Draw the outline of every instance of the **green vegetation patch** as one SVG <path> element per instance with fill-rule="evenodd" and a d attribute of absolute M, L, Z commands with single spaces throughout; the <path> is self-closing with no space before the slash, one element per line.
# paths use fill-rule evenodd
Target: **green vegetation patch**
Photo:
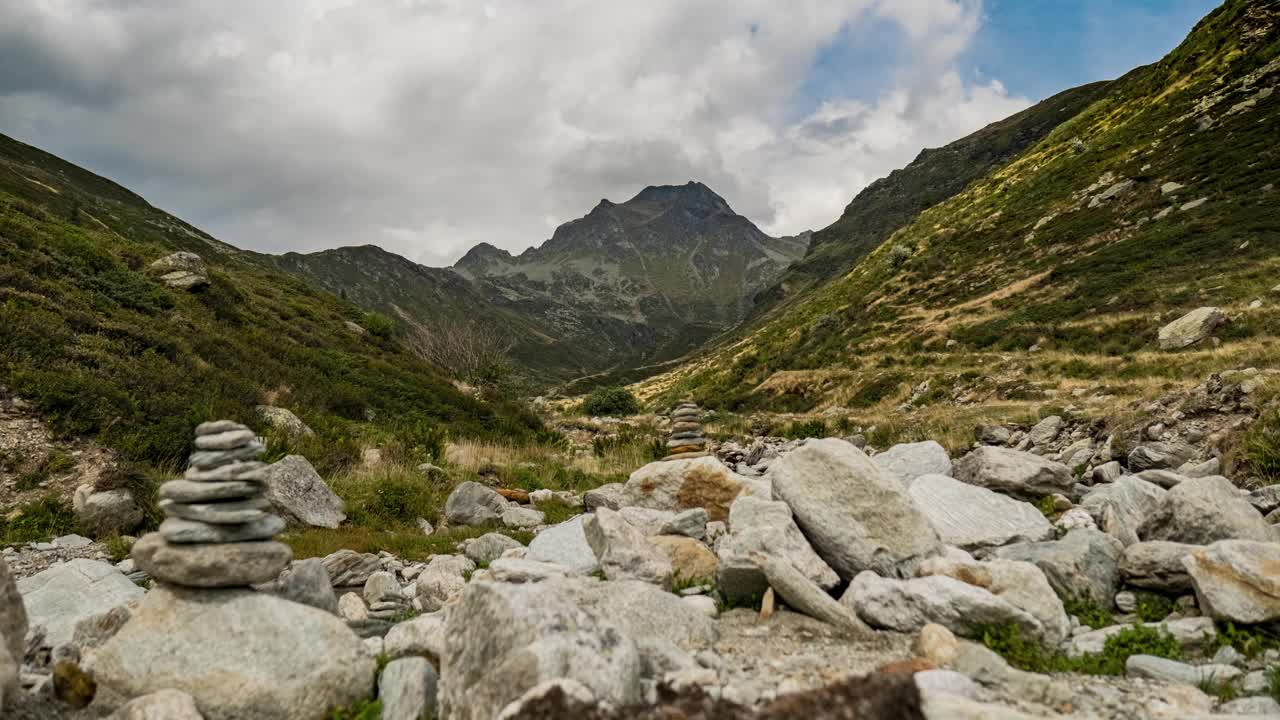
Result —
<path fill-rule="evenodd" d="M 583 401 L 581 410 L 583 414 L 590 416 L 626 417 L 637 414 L 640 410 L 639 402 L 633 394 L 625 388 L 617 386 L 597 387 Z"/>
<path fill-rule="evenodd" d="M 981 626 L 978 630 L 978 636 L 987 647 L 1001 655 L 1011 666 L 1027 671 L 1041 673 L 1070 672 L 1097 675 L 1124 675 L 1126 659 L 1133 655 L 1149 655 L 1176 660 L 1181 658 L 1181 650 L 1175 638 L 1166 631 L 1139 625 L 1127 627 L 1108 638 L 1101 653 L 1089 653 L 1076 658 L 1069 657 L 1055 649 L 1045 647 L 1041 642 L 1023 637 L 1020 629 L 1014 624 Z"/>

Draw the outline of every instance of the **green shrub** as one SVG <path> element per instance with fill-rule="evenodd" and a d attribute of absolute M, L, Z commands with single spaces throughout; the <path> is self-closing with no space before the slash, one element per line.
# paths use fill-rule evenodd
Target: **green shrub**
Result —
<path fill-rule="evenodd" d="M 382 716 L 382 702 L 377 699 L 365 699 L 356 702 L 345 708 L 334 708 L 329 715 L 329 720 L 379 720 Z"/>
<path fill-rule="evenodd" d="M 604 416 L 625 417 L 639 413 L 639 404 L 633 393 L 622 387 L 612 386 L 610 387 L 599 387 L 593 390 L 582 403 L 582 412 L 587 415 L 594 416 Z"/>
<path fill-rule="evenodd" d="M 1248 657 L 1255 657 L 1270 649 L 1280 649 L 1280 630 L 1265 626 L 1257 625 L 1238 625 L 1229 621 L 1221 621 L 1216 624 L 1218 632 L 1216 642 L 1218 647 L 1230 646 Z"/>
<path fill-rule="evenodd" d="M 25 492 L 42 486 L 50 479 L 69 472 L 75 468 L 77 462 L 65 450 L 56 447 L 51 449 L 48 455 L 35 467 L 19 476 L 16 481 L 15 487 L 18 492 Z"/>
<path fill-rule="evenodd" d="M 1144 622 L 1158 622 L 1163 620 L 1174 611 L 1176 603 L 1172 598 L 1150 592 L 1136 592 L 1137 601 L 1136 610 L 1137 616 Z"/>
<path fill-rule="evenodd" d="M 448 492 L 444 485 L 414 470 L 392 465 L 335 482 L 334 489 L 346 503 L 346 514 L 353 524 L 376 528 L 387 528 L 398 525 L 410 525 L 420 517 L 435 522 Z"/>
<path fill-rule="evenodd" d="M 1266 672 L 1266 677 L 1268 693 L 1271 697 L 1280 702 L 1280 665 L 1272 665 Z"/>
<path fill-rule="evenodd" d="M 43 497 L 25 504 L 18 508 L 17 513 L 7 516 L 0 516 L 0 542 L 11 544 L 42 541 L 58 536 L 73 533 L 79 528 L 70 505 L 51 493 Z"/>
<path fill-rule="evenodd" d="M 1181 650 L 1176 639 L 1164 630 L 1138 625 L 1127 627 L 1108 638 L 1101 653 L 1093 653 L 1073 658 L 1047 647 L 1035 640 L 1024 638 L 1019 627 L 1013 624 L 980 626 L 977 635 L 987 647 L 1001 655 L 1010 665 L 1023 670 L 1040 673 L 1069 672 L 1098 675 L 1124 675 L 1127 657 L 1141 654 L 1173 659 L 1181 658 Z"/>
<path fill-rule="evenodd" d="M 1110 610 L 1101 606 L 1085 593 L 1081 595 L 1070 595 L 1062 598 L 1065 609 L 1068 615 L 1075 615 L 1081 623 L 1095 629 L 1107 627 L 1115 624 L 1114 617 Z"/>

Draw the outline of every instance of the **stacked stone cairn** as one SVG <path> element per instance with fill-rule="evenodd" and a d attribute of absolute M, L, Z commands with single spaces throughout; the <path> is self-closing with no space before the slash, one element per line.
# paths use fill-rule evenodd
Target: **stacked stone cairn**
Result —
<path fill-rule="evenodd" d="M 395 574 L 387 571 L 379 571 L 372 574 L 363 589 L 363 598 L 369 607 L 368 617 L 373 620 L 386 621 L 394 621 L 403 617 L 411 610 L 410 601 L 405 596 Z"/>
<path fill-rule="evenodd" d="M 248 427 L 224 420 L 204 423 L 196 428 L 195 452 L 190 456 L 189 467 L 183 478 L 164 483 L 159 489 L 160 507 L 168 517 L 156 532 L 150 533 L 136 542 L 131 554 L 137 566 L 157 580 L 174 585 L 203 588 L 243 587 L 273 581 L 293 558 L 289 547 L 271 539 L 286 527 L 284 520 L 270 512 L 270 504 L 264 495 L 267 465 L 257 459 L 265 448 Z"/>
<path fill-rule="evenodd" d="M 668 455 L 662 460 L 669 461 L 698 458 L 707 456 L 707 442 L 701 428 L 702 412 L 696 404 L 689 402 L 679 404 L 672 414 L 673 427 L 667 445 Z"/>

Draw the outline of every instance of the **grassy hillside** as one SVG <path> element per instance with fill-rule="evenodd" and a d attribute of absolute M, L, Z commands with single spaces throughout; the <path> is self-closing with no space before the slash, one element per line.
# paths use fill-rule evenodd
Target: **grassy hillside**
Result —
<path fill-rule="evenodd" d="M 129 459 L 155 465 L 173 465 L 189 452 L 193 425 L 209 418 L 233 418 L 261 428 L 252 406 L 270 401 L 293 410 L 322 435 L 316 446 L 358 451 L 357 438 L 392 440 L 419 445 L 436 443 L 440 435 L 529 438 L 542 431 L 539 421 L 519 408 L 488 405 L 459 392 L 433 369 L 408 354 L 387 318 L 370 315 L 289 275 L 264 268 L 246 254 L 153 207 L 125 188 L 0 134 L 0 384 L 35 406 L 59 434 L 94 436 Z M 210 286 L 194 292 L 170 288 L 146 271 L 149 263 L 177 250 L 196 251 L 210 264 Z"/>
<path fill-rule="evenodd" d="M 892 415 L 904 401 L 917 409 L 935 405 L 994 406 L 1028 400 L 1087 404 L 1149 396 L 1225 367 L 1276 366 L 1276 338 L 1280 333 L 1280 225 L 1280 158 L 1275 139 L 1280 136 L 1280 1 L 1228 2 L 1203 20 L 1177 49 L 1158 63 L 1135 70 L 1107 87 L 1104 95 L 1032 147 L 898 230 L 846 274 L 798 299 L 743 339 L 644 386 L 647 396 L 688 396 L 727 409 L 780 408 L 801 411 L 841 408 Z M 1221 306 L 1233 319 L 1217 347 L 1206 343 L 1178 353 L 1159 352 L 1154 339 L 1160 326 L 1203 304 Z"/>

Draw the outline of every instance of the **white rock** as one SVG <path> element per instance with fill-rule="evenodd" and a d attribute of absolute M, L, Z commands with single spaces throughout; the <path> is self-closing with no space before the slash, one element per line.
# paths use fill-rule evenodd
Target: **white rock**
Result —
<path fill-rule="evenodd" d="M 1147 519 L 1142 531 L 1143 540 L 1164 540 L 1194 544 L 1207 544 L 1222 540 L 1234 539 L 1273 542 L 1276 538 L 1271 527 L 1253 505 L 1225 477 L 1190 478 L 1169 490 L 1157 512 Z"/>
<path fill-rule="evenodd" d="M 858 575 L 839 602 L 855 611 L 860 618 L 874 627 L 914 633 L 930 623 L 939 624 L 962 636 L 972 636 L 980 625 L 1012 623 L 1021 628 L 1028 636 L 1044 636 L 1044 627 L 1033 616 L 982 588 L 942 575 L 902 580 L 883 578 L 868 570 Z"/>
<path fill-rule="evenodd" d="M 172 689 L 164 689 L 133 699 L 110 716 L 109 720 L 204 720 L 193 698 L 187 693 Z"/>
<path fill-rule="evenodd" d="M 994 446 L 983 446 L 973 450 L 955 463 L 955 479 L 1003 493 L 1024 497 L 1036 497 L 1071 490 L 1074 479 L 1069 467 L 1027 452 Z"/>
<path fill-rule="evenodd" d="M 392 659 L 414 656 L 422 656 L 437 664 L 444 650 L 446 626 L 444 613 L 431 613 L 421 615 L 395 625 L 390 629 L 384 639 L 384 652 Z"/>
<path fill-rule="evenodd" d="M 424 612 L 433 612 L 440 609 L 462 591 L 466 584 L 466 575 L 476 569 L 476 564 L 464 556 L 442 555 L 435 555 L 415 580 L 416 590 L 415 598 L 421 605 Z"/>
<path fill-rule="evenodd" d="M 1195 590 L 1201 611 L 1216 619 L 1249 624 L 1265 623 L 1280 619 L 1280 543 L 1266 543 L 1241 540 L 1224 540 L 1194 551 L 1182 560 Z"/>
<path fill-rule="evenodd" d="M 1196 686 L 1207 684 L 1220 684 L 1239 676 L 1242 672 L 1237 668 L 1227 665 L 1219 665 L 1211 664 L 1195 666 L 1164 658 L 1147 655 L 1132 655 L 1126 659 L 1126 674 L 1130 677 L 1137 677 Z"/>
<path fill-rule="evenodd" d="M 445 517 L 449 526 L 476 526 L 493 525 L 499 523 L 509 503 L 495 491 L 477 482 L 467 481 L 458 485 L 447 498 L 445 508 Z"/>
<path fill-rule="evenodd" d="M 511 504 L 501 513 L 501 522 L 505 527 L 515 529 L 531 529 L 543 524 L 546 515 L 541 511 L 530 508 Z"/>
<path fill-rule="evenodd" d="M 752 552 L 767 552 L 788 562 L 821 588 L 830 589 L 839 584 L 839 576 L 817 555 L 794 521 L 791 510 L 786 503 L 745 496 L 736 499 L 730 509 L 731 532 L 716 541 L 716 551 L 719 561 L 717 568 L 717 587 L 727 598 L 744 599 L 761 595 L 768 586 L 763 572 L 751 557 Z"/>
<path fill-rule="evenodd" d="M 930 558 L 923 563 L 920 569 L 921 576 L 944 575 L 981 588 L 1029 614 L 1039 622 L 1041 629 L 1039 636 L 1046 644 L 1057 645 L 1069 635 L 1070 623 L 1061 601 L 1040 569 L 1031 563 L 1003 560 L 993 560 L 984 562 L 935 558 Z"/>
<path fill-rule="evenodd" d="M 594 552 L 588 542 L 582 526 L 586 515 L 580 515 L 539 532 L 530 543 L 526 558 L 530 560 L 561 565 L 574 572 L 585 574 L 596 572 L 600 567 Z"/>
<path fill-rule="evenodd" d="M 1207 338 L 1215 329 L 1226 321 L 1226 317 L 1217 307 L 1201 307 L 1162 327 L 1158 334 L 1159 347 L 1163 350 L 1176 350 L 1193 345 Z M 1186 204 L 1183 209 L 1200 202 L 1204 199 Z"/>
<path fill-rule="evenodd" d="M 714 618 L 718 616 L 719 610 L 715 601 L 709 597 L 704 595 L 682 596 L 681 601 L 709 617 Z"/>
<path fill-rule="evenodd" d="M 359 595 L 353 592 L 349 592 L 342 595 L 338 600 L 338 614 L 346 620 L 355 621 L 364 620 L 368 618 L 368 608 Z"/>
<path fill-rule="evenodd" d="M 438 676 L 433 666 L 426 659 L 419 657 L 408 657 L 394 660 L 387 664 L 378 681 L 378 696 L 382 705 L 381 720 L 419 720 L 424 717 L 433 717 L 435 713 Z"/>
<path fill-rule="evenodd" d="M 896 476 L 909 486 L 918 477 L 932 474 L 950 476 L 952 471 L 952 463 L 945 449 L 935 440 L 894 445 L 887 450 L 872 457 L 873 462 L 884 471 Z"/>
<path fill-rule="evenodd" d="M 587 516 L 583 523 L 584 533 L 606 577 L 612 580 L 635 579 L 670 589 L 673 570 L 670 561 L 664 553 L 648 542 L 643 532 L 628 523 L 620 513 L 600 507 L 595 513 Z"/>
<path fill-rule="evenodd" d="M 620 494 L 621 506 L 633 506 L 672 511 L 680 511 L 700 507 L 707 511 L 710 520 L 725 520 L 730 504 L 748 488 L 747 479 L 736 474 L 715 457 L 704 457 L 695 459 L 653 462 L 644 466 L 632 473 Z M 587 505 L 592 508 L 592 494 L 588 492 Z"/>
<path fill-rule="evenodd" d="M 982 487 L 965 483 L 942 475 L 929 474 L 918 477 L 911 485 L 909 492 L 917 507 L 921 510 L 944 543 L 967 549 L 974 549 L 1004 545 L 1015 542 L 1030 542 L 1048 539 L 1053 536 L 1053 528 L 1040 511 L 1031 504 L 1007 497 Z"/>
<path fill-rule="evenodd" d="M 15 586 L 26 604 L 29 626 L 43 625 L 46 631 L 46 644 L 56 647 L 71 640 L 76 624 L 84 619 L 95 616 L 142 596 L 144 591 L 113 566 L 104 562 L 85 559 L 75 559 L 51 567 L 35 575 L 18 580 Z"/>

